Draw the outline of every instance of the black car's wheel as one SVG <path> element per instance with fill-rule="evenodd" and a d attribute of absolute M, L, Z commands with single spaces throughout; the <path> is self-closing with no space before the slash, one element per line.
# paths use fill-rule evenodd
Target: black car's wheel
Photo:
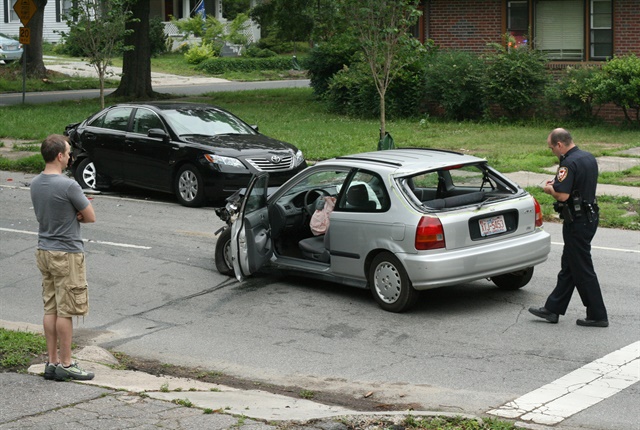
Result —
<path fill-rule="evenodd" d="M 388 252 L 384 252 L 377 255 L 373 260 L 369 269 L 369 285 L 375 299 L 384 310 L 392 312 L 402 312 L 411 308 L 415 303 L 419 295 L 418 291 L 414 289 L 402 264 L 394 255 Z"/>
<path fill-rule="evenodd" d="M 491 278 L 492 281 L 498 288 L 506 290 L 516 290 L 521 288 L 528 284 L 532 277 L 534 270 L 533 266 L 519 271 L 501 275 L 497 276 Z"/>
<path fill-rule="evenodd" d="M 202 206 L 204 199 L 204 184 L 201 176 L 197 169 L 192 165 L 186 164 L 180 168 L 175 179 L 175 194 L 179 202 L 183 205 L 189 207 L 197 207 Z"/>
<path fill-rule="evenodd" d="M 95 190 L 97 186 L 97 174 L 94 163 L 88 158 L 83 158 L 79 163 L 75 170 L 75 179 L 83 189 L 91 189 Z"/>
<path fill-rule="evenodd" d="M 215 248 L 215 266 L 219 273 L 230 276 L 235 276 L 233 265 L 231 258 L 231 227 L 226 227 L 218 237 Z"/>

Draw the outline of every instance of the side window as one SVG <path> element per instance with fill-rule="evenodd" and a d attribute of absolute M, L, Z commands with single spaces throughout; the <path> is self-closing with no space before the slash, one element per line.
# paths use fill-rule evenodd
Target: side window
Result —
<path fill-rule="evenodd" d="M 363 171 L 358 171 L 353 176 L 351 180 L 347 185 L 346 191 L 342 193 L 337 208 L 344 211 L 365 212 L 383 212 L 389 209 L 390 200 L 384 183 L 378 175 L 371 172 Z"/>
<path fill-rule="evenodd" d="M 142 134 L 147 135 L 150 129 L 156 128 L 165 129 L 159 117 L 153 111 L 146 109 L 138 108 L 135 113 L 134 117 L 133 128 L 133 132 Z"/>
<path fill-rule="evenodd" d="M 266 206 L 268 175 L 263 176 L 258 178 L 255 183 L 248 196 L 245 197 L 244 215 L 247 215 L 260 209 Z"/>
<path fill-rule="evenodd" d="M 115 108 L 110 110 L 105 114 L 102 126 L 104 128 L 122 131 L 127 131 L 130 115 L 133 108 Z"/>

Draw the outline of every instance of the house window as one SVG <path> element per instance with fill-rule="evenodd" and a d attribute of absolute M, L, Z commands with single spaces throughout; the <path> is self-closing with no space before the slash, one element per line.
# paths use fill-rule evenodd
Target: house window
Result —
<path fill-rule="evenodd" d="M 507 30 L 509 35 L 515 40 L 516 46 L 522 45 L 528 43 L 529 21 L 529 17 L 528 2 L 526 1 L 509 1 L 507 5 Z"/>
<path fill-rule="evenodd" d="M 75 0 L 56 0 L 56 21 L 61 22 L 65 21 L 71 17 L 73 10 L 77 5 L 75 4 Z M 74 21 L 78 20 L 74 16 Z"/>
<path fill-rule="evenodd" d="M 590 33 L 590 56 L 595 59 L 606 59 L 612 57 L 613 51 L 612 11 L 612 4 L 611 0 L 591 0 Z"/>
<path fill-rule="evenodd" d="M 556 60 L 582 60 L 584 56 L 585 34 L 584 27 L 584 2 L 580 0 L 541 0 L 536 3 L 535 14 L 535 36 L 536 48 L 546 54 L 549 59 Z"/>
<path fill-rule="evenodd" d="M 17 14 L 14 10 L 14 6 L 17 1 L 18 0 L 9 0 L 7 5 L 7 2 L 5 2 L 5 8 L 8 4 L 8 10 L 9 12 L 8 17 L 8 21 L 9 23 L 16 22 L 20 22 L 20 19 Z"/>

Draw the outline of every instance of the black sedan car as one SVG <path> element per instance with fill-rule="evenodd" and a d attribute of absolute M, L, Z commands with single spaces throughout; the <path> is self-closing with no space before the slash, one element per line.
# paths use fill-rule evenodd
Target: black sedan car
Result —
<path fill-rule="evenodd" d="M 106 108 L 80 123 L 67 125 L 65 134 L 69 136 L 73 155 L 72 173 L 83 188 L 106 189 L 113 185 L 121 184 L 174 194 L 182 205 L 193 207 L 201 206 L 207 201 L 220 199 L 247 185 L 253 173 L 268 172 L 273 185 L 280 185 L 307 166 L 301 151 L 292 145 L 260 134 L 255 126 L 251 126 L 222 108 L 204 104 L 180 102 L 118 103 Z"/>

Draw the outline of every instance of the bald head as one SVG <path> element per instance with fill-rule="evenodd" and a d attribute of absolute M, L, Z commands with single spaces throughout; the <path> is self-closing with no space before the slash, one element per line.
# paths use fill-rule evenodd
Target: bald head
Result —
<path fill-rule="evenodd" d="M 557 146 L 559 142 L 563 143 L 567 147 L 572 145 L 573 143 L 572 137 L 570 133 L 566 130 L 562 128 L 555 128 L 549 135 L 548 139 L 550 144 L 554 146 Z"/>

